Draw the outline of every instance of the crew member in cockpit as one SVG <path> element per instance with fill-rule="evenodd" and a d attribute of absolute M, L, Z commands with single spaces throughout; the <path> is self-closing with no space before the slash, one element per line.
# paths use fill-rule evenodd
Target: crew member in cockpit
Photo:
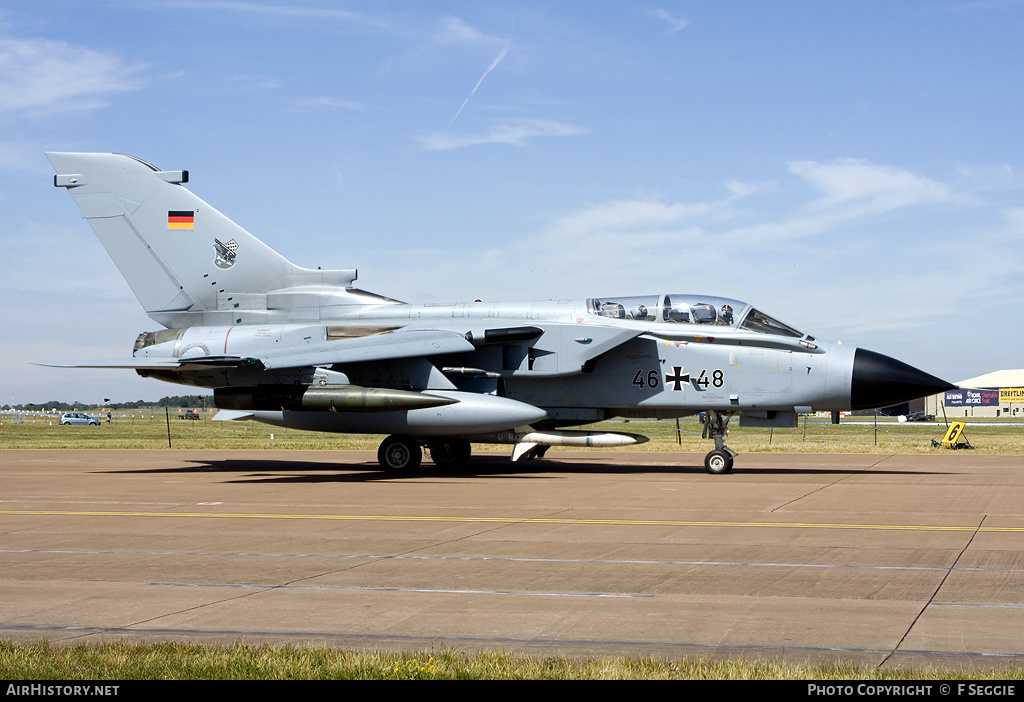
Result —
<path fill-rule="evenodd" d="M 724 304 L 721 309 L 721 317 L 722 322 L 726 325 L 732 325 L 734 317 L 733 316 L 733 308 L 728 304 Z"/>
<path fill-rule="evenodd" d="M 646 306 L 641 304 L 634 309 L 630 310 L 626 318 L 637 320 L 645 320 L 648 314 Z"/>

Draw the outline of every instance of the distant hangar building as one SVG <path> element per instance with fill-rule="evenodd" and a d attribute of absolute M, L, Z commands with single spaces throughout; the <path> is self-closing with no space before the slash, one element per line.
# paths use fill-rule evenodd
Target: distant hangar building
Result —
<path fill-rule="evenodd" d="M 978 417 L 1015 417 L 1024 418 L 1024 368 L 1014 370 L 1001 370 L 957 382 L 958 389 L 925 398 L 925 412 L 941 418 L 944 412 L 947 418 Z"/>

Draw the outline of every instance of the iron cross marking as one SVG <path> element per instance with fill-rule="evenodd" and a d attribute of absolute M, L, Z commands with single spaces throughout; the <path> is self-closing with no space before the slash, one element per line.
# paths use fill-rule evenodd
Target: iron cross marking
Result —
<path fill-rule="evenodd" d="M 678 391 L 683 389 L 682 384 L 689 382 L 689 373 L 683 373 L 683 367 L 673 367 L 673 373 L 666 376 L 666 383 L 673 383 L 673 391 Z"/>

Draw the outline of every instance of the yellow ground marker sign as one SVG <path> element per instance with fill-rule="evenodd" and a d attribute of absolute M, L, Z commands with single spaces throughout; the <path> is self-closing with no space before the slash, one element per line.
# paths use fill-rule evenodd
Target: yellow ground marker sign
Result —
<path fill-rule="evenodd" d="M 941 441 L 941 443 L 955 445 L 960 437 L 965 427 L 965 422 L 957 421 L 951 423 L 950 427 Z"/>

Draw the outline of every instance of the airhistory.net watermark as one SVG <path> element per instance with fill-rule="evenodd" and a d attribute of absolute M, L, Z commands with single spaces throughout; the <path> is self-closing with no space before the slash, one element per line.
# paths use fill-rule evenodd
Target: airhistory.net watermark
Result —
<path fill-rule="evenodd" d="M 94 696 L 117 696 L 120 685 L 102 685 L 98 684 L 86 685 L 67 685 L 34 683 L 30 684 L 22 684 L 8 683 L 5 690 L 5 695 L 10 696 L 62 696 L 71 697 Z"/>

